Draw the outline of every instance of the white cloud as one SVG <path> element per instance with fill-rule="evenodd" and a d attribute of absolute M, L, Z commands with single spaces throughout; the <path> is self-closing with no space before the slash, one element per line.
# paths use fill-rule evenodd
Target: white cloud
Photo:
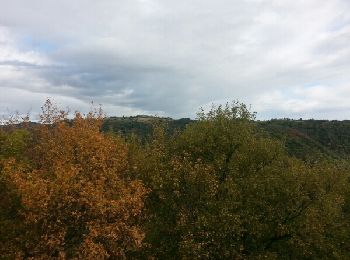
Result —
<path fill-rule="evenodd" d="M 325 119 L 329 118 L 344 119 L 350 119 L 350 104 L 348 101 L 350 93 L 350 84 L 346 85 L 334 87 L 330 87 L 319 85 L 306 88 L 304 87 L 295 87 L 287 92 L 278 91 L 274 91 L 270 93 L 259 96 L 255 102 L 257 104 L 256 109 L 262 111 L 260 118 L 265 119 L 275 115 L 275 117 L 304 118 Z"/>
<path fill-rule="evenodd" d="M 345 118 L 350 116 L 345 100 L 350 98 L 349 88 L 350 74 L 350 2 L 346 0 L 319 1 L 315 0 L 250 0 L 243 1 L 221 0 L 216 1 L 202 0 L 146 0 L 130 1 L 122 0 L 90 1 L 14 0 L 8 1 L 0 0 L 0 26 L 0 52 L 0 87 L 5 99 L 14 93 L 8 90 L 13 88 L 40 95 L 66 97 L 66 100 L 79 100 L 82 107 L 92 99 L 107 106 L 112 114 L 147 112 L 177 116 L 192 116 L 199 107 L 213 101 L 239 99 L 252 105 L 264 117 L 290 116 L 297 117 Z M 24 104 L 14 101 L 13 106 Z"/>

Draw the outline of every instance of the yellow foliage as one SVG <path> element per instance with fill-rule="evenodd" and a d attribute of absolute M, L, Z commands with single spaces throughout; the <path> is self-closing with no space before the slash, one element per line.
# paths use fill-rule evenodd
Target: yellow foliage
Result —
<path fill-rule="evenodd" d="M 26 225 L 26 234 L 31 238 L 23 243 L 23 248 L 19 248 L 23 257 L 28 258 L 42 259 L 55 258 L 59 259 L 72 258 L 84 259 L 125 258 L 128 251 L 137 249 L 141 247 L 144 235 L 142 231 L 137 225 L 137 220 L 143 207 L 143 200 L 147 191 L 139 181 L 127 181 L 122 178 L 128 166 L 127 157 L 127 146 L 122 140 L 116 139 L 103 135 L 99 130 L 102 122 L 102 115 L 91 112 L 86 116 L 76 113 L 74 120 L 67 120 L 64 112 L 57 112 L 50 102 L 45 105 L 48 112 L 42 117 L 43 122 L 35 127 L 33 134 L 33 144 L 29 152 L 30 164 L 22 165 L 13 160 L 9 160 L 5 166 L 4 171 L 15 187 L 21 199 L 23 208 L 21 214 Z"/>

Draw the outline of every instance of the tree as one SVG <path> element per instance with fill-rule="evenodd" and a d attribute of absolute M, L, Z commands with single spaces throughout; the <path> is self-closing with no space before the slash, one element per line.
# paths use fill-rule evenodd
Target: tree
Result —
<path fill-rule="evenodd" d="M 11 125 L 4 125 L 0 130 L 0 254 L 4 259 L 13 258 L 17 253 L 18 241 L 21 240 L 22 234 L 22 219 L 19 214 L 21 207 L 20 198 L 14 186 L 7 177 L 3 170 L 3 167 L 10 158 L 14 158 L 19 162 L 26 162 L 27 158 L 24 152 L 28 149 L 28 145 L 31 139 L 31 133 L 25 129 L 20 128 L 15 124 L 13 128 Z"/>
<path fill-rule="evenodd" d="M 244 258 L 253 259 L 266 258 L 287 259 L 316 258 L 326 257 L 331 258 L 344 257 L 347 253 L 337 236 L 337 228 L 343 221 L 344 189 L 347 182 L 345 173 L 341 169 L 330 164 L 323 164 L 319 166 L 310 166 L 301 161 L 289 157 L 285 151 L 282 143 L 265 137 L 257 131 L 253 122 L 254 116 L 243 104 L 234 103 L 225 107 L 214 108 L 208 113 L 200 112 L 198 121 L 188 126 L 182 133 L 172 138 L 167 137 L 164 130 L 157 128 L 153 142 L 146 147 L 143 153 L 139 151 L 135 167 L 145 185 L 152 191 L 146 201 L 146 210 L 148 217 L 145 241 L 150 244 L 149 255 L 162 259 L 236 259 Z"/>
<path fill-rule="evenodd" d="M 41 259 L 56 258 L 78 258 L 99 259 L 108 257 L 115 258 L 125 258 L 129 251 L 138 250 L 141 246 L 144 235 L 137 223 L 143 206 L 143 201 L 147 191 L 139 181 L 129 181 L 124 178 L 124 174 L 128 167 L 126 144 L 120 139 L 103 135 L 99 130 L 102 122 L 102 114 L 91 112 L 85 116 L 77 112 L 73 120 L 67 120 L 67 113 L 59 110 L 48 100 L 43 109 L 42 122 L 33 129 L 33 139 L 28 151 L 30 161 L 25 163 L 19 162 L 15 159 L 8 160 L 4 165 L 3 173 L 20 198 L 21 205 L 20 216 L 23 220 L 24 240 L 17 249 L 18 255 L 25 258 L 37 258 Z"/>

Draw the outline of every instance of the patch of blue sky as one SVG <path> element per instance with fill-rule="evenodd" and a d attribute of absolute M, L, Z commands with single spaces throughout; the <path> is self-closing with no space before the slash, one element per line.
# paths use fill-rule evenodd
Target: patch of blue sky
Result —
<path fill-rule="evenodd" d="M 317 87 L 318 87 L 322 84 L 319 82 L 312 82 L 310 83 L 305 83 L 302 87 L 305 89 L 311 89 Z"/>
<path fill-rule="evenodd" d="M 59 48 L 59 44 L 56 43 L 51 41 L 45 40 L 47 39 L 38 38 L 28 35 L 21 37 L 19 44 L 19 47 L 26 50 L 31 50 L 36 51 L 42 53 L 51 53 L 55 51 Z"/>

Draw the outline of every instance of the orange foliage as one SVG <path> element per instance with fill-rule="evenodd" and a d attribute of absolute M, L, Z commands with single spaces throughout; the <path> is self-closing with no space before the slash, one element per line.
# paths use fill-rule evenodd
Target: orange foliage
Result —
<path fill-rule="evenodd" d="M 21 213 L 24 219 L 28 239 L 21 250 L 22 257 L 39 259 L 56 258 L 62 259 L 69 258 L 89 259 L 114 258 L 125 258 L 128 251 L 140 249 L 144 235 L 142 231 L 137 225 L 137 221 L 143 207 L 143 201 L 147 191 L 139 181 L 128 181 L 122 178 L 128 166 L 127 157 L 127 146 L 122 140 L 104 135 L 100 132 L 102 117 L 100 113 L 91 112 L 86 116 L 76 113 L 74 120 L 66 120 L 66 113 L 58 111 L 48 100 L 43 110 L 42 123 L 34 128 L 33 139 L 33 144 L 29 153 L 30 163 L 21 165 L 13 160 L 8 162 L 3 170 L 15 186 L 21 198 L 23 207 Z"/>

